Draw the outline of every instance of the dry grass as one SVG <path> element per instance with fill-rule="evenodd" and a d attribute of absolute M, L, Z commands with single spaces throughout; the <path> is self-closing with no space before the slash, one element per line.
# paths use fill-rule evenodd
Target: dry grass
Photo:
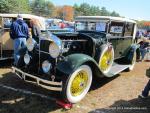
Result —
<path fill-rule="evenodd" d="M 16 92 L 2 88 L 0 86 L 0 113 L 51 113 L 49 112 L 56 113 L 63 113 L 61 112 L 70 113 L 89 113 L 87 112 L 94 113 L 145 113 L 149 113 L 150 104 L 150 98 L 143 100 L 137 98 L 138 96 L 141 92 L 146 83 L 147 83 L 148 79 L 145 75 L 145 69 L 146 69 L 150 66 L 150 62 L 138 62 L 134 70 L 130 72 L 123 72 L 118 76 L 114 78 L 105 79 L 97 80 L 96 82 L 93 86 L 91 90 L 83 100 L 79 103 L 74 105 L 72 109 L 68 111 L 64 110 L 57 105 L 54 101 L 49 100 L 40 98 L 36 96 L 30 95 L 26 95 L 22 93 Z M 10 68 L 2 68 L 4 69 L 0 69 L 0 73 L 1 75 L 0 79 L 0 83 L 3 84 L 17 88 L 31 91 L 49 96 L 54 97 L 59 97 L 59 94 L 50 91 L 44 90 L 43 89 L 31 84 L 28 84 L 17 78 L 14 74 L 10 73 Z M 130 110 L 128 109 L 126 108 L 130 108 Z"/>

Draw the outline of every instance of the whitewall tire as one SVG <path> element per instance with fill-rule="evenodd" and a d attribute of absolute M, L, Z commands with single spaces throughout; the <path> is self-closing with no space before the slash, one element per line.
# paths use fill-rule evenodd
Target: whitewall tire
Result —
<path fill-rule="evenodd" d="M 92 72 L 91 68 L 87 65 L 82 65 L 69 76 L 67 81 L 66 82 L 65 88 L 64 91 L 64 95 L 69 102 L 72 103 L 76 103 L 83 99 L 88 92 L 90 88 L 92 81 Z"/>

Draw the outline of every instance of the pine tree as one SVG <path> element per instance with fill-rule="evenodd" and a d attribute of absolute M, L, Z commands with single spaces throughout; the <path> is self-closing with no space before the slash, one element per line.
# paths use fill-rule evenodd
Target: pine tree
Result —
<path fill-rule="evenodd" d="M 30 9 L 29 2 L 28 0 L 0 0 L 0 13 L 30 13 Z"/>

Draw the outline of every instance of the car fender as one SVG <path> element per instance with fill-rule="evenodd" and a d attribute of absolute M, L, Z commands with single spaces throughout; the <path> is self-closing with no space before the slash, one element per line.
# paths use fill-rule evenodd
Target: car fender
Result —
<path fill-rule="evenodd" d="M 134 51 L 135 53 L 138 48 L 139 48 L 138 44 L 132 44 L 129 48 L 129 49 L 126 55 L 125 56 L 126 59 L 130 62 L 131 62 L 134 54 Z"/>
<path fill-rule="evenodd" d="M 57 70 L 57 75 L 63 76 L 62 75 L 62 74 L 65 75 L 69 75 L 75 71 L 78 67 L 84 64 L 86 64 L 90 66 L 93 72 L 93 75 L 98 75 L 96 76 L 102 77 L 99 67 L 96 61 L 91 57 L 87 55 L 83 54 L 72 54 L 64 58 L 64 60 L 62 60 L 62 61 L 58 63 L 56 68 Z"/>

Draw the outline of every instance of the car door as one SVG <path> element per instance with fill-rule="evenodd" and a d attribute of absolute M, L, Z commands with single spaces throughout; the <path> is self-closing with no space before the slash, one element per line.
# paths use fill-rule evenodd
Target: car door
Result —
<path fill-rule="evenodd" d="M 126 52 L 131 45 L 134 41 L 133 38 L 134 24 L 135 23 L 132 23 L 126 22 L 124 27 L 124 31 L 122 39 L 120 42 L 122 46 L 121 45 L 122 55 L 123 57 L 126 53 Z"/>
<path fill-rule="evenodd" d="M 114 48 L 115 56 L 114 55 L 115 59 L 116 59 L 121 57 L 122 53 L 122 46 L 123 38 L 122 40 L 123 34 L 124 22 L 114 22 L 112 21 L 109 28 L 109 32 L 107 32 L 111 35 L 108 37 L 108 42 L 109 40 L 110 44 L 111 42 Z"/>

